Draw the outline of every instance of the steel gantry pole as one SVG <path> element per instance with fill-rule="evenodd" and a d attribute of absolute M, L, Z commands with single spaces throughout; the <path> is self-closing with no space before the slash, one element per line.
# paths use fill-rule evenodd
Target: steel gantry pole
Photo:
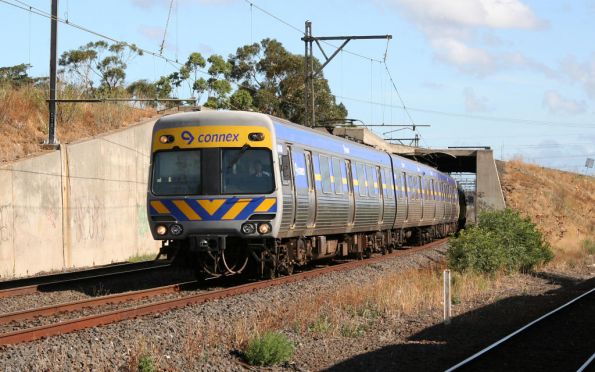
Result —
<path fill-rule="evenodd" d="M 344 36 L 312 37 L 312 25 L 310 21 L 306 21 L 304 37 L 302 39 L 305 44 L 305 58 L 304 63 L 305 67 L 304 86 L 304 125 L 310 127 L 314 127 L 316 115 L 315 112 L 315 101 L 314 80 L 330 62 L 345 46 L 350 40 L 387 39 L 392 39 L 392 35 L 378 35 L 356 36 Z M 328 57 L 319 41 L 329 41 L 331 40 L 343 40 L 343 43 Z M 314 72 L 314 60 L 312 50 L 313 41 L 317 44 L 326 61 Z"/>
<path fill-rule="evenodd" d="M 52 0 L 51 7 L 51 34 L 50 57 L 50 76 L 49 83 L 50 87 L 49 102 L 49 113 L 48 134 L 47 145 L 53 146 L 57 146 L 59 143 L 56 138 L 56 109 L 57 105 L 56 100 L 57 66 L 57 40 L 58 18 L 58 0 Z"/>

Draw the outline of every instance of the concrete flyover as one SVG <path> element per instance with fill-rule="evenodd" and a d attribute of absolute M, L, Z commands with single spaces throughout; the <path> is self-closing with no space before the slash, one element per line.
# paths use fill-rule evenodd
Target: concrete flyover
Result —
<path fill-rule="evenodd" d="M 466 190 L 467 200 L 473 204 L 469 206 L 467 218 L 471 222 L 475 220 L 476 214 L 484 210 L 500 210 L 506 207 L 499 176 L 493 154 L 493 150 L 485 147 L 479 147 L 475 148 L 461 148 L 431 149 L 415 148 L 414 154 L 403 154 L 403 155 L 435 167 L 439 170 L 443 172 L 452 174 L 457 173 L 474 173 L 476 177 L 474 190 Z"/>

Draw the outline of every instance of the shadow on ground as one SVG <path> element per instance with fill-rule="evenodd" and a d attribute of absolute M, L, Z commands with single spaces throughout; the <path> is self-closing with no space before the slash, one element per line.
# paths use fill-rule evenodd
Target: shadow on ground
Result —
<path fill-rule="evenodd" d="M 572 278 L 542 273 L 536 275 L 562 287 L 536 296 L 527 295 L 511 297 L 455 317 L 449 326 L 440 324 L 429 327 L 411 336 L 402 343 L 391 345 L 366 353 L 355 356 L 330 367 L 327 371 L 442 371 L 456 364 L 471 355 L 540 316 L 559 306 L 589 289 L 595 287 L 595 278 L 583 281 L 572 280 Z"/>

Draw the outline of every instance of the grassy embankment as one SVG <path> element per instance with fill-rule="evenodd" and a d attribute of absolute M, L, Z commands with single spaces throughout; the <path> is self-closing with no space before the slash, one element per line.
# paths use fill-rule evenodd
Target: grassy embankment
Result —
<path fill-rule="evenodd" d="M 0 163 L 8 162 L 43 151 L 40 146 L 47 137 L 48 121 L 47 89 L 33 86 L 14 87 L 9 85 L 0 85 Z M 155 110 L 151 108 L 135 108 L 126 103 L 119 104 L 111 103 L 62 103 L 58 105 L 57 126 L 57 137 L 61 143 L 66 143 L 130 125 L 144 118 L 155 115 Z M 80 93 L 73 89 L 64 89 L 59 94 L 59 98 L 81 98 Z"/>

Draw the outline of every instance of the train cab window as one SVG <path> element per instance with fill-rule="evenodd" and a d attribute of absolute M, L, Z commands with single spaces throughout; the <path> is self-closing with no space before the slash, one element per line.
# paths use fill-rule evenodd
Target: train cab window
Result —
<path fill-rule="evenodd" d="M 171 151 L 157 152 L 154 157 L 154 163 L 152 181 L 152 190 L 155 195 L 196 195 L 201 193 L 202 182 L 201 171 L 201 150 L 185 150 L 183 151 Z"/>
<path fill-rule="evenodd" d="M 274 189 L 273 167 L 271 153 L 269 149 L 248 148 L 250 149 L 221 149 L 221 158 L 222 194 L 266 194 L 271 193 Z"/>
<path fill-rule="evenodd" d="M 356 163 L 357 173 L 358 184 L 359 194 L 361 196 L 366 196 L 367 194 L 366 181 L 366 177 L 364 167 L 364 165 L 360 163 Z"/>
<path fill-rule="evenodd" d="M 340 159 L 336 158 L 332 158 L 332 169 L 334 181 L 334 185 L 335 193 L 338 194 L 343 194 L 343 181 L 342 183 L 343 176 L 341 172 L 341 163 Z"/>
<path fill-rule="evenodd" d="M 320 167 L 321 177 L 322 189 L 323 193 L 332 193 L 331 178 L 329 164 L 329 157 L 324 155 L 319 155 Z"/>
<path fill-rule="evenodd" d="M 375 182 L 375 169 L 370 166 L 366 166 L 368 189 L 369 195 L 372 197 L 376 197 L 377 193 L 376 191 L 375 184 L 377 185 L 377 182 Z"/>

